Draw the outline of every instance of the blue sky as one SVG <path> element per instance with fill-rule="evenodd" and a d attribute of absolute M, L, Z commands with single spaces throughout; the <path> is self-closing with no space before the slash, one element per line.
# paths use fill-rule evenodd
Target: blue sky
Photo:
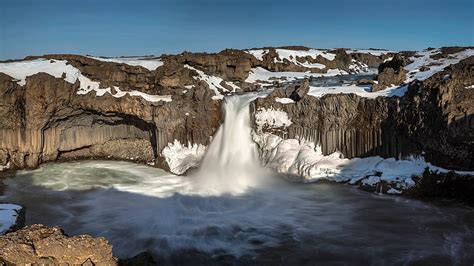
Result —
<path fill-rule="evenodd" d="M 321 1 L 299 0 L 284 1 L 280 0 L 134 0 L 0 0 L 0 59 L 22 58 L 27 55 L 40 55 L 48 53 L 71 53 L 109 56 L 178 53 L 185 50 L 214 52 L 227 48 L 244 48 L 287 45 L 304 45 L 317 48 L 347 47 L 362 48 L 375 47 L 402 50 L 451 45 L 474 45 L 474 0 L 399 0 L 395 1 L 373 0 L 339 0 Z"/>

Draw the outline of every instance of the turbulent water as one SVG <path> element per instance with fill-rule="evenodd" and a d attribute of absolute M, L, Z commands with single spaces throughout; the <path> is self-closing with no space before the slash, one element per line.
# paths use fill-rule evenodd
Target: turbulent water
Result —
<path fill-rule="evenodd" d="M 372 265 L 413 263 L 450 265 L 455 264 L 472 264 L 474 257 L 474 211 L 464 206 L 449 206 L 363 192 L 352 187 L 338 184 L 307 184 L 289 183 L 260 167 L 254 145 L 250 139 L 248 104 L 253 96 L 226 99 L 226 121 L 215 137 L 200 169 L 190 176 L 174 176 L 156 168 L 124 162 L 92 161 L 46 164 L 39 169 L 30 171 L 19 171 L 14 178 L 4 180 L 6 187 L 0 201 L 13 202 L 27 206 L 27 224 L 38 223 L 61 226 L 68 234 L 89 234 L 106 237 L 113 245 L 116 257 L 128 257 L 144 251 L 150 251 L 161 258 L 197 250 L 227 258 L 252 260 L 273 264 L 295 265 L 321 263 L 326 264 L 351 264 Z"/>

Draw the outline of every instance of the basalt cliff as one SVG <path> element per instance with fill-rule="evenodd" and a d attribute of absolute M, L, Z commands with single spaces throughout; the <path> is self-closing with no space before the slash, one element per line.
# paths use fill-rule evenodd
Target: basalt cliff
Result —
<path fill-rule="evenodd" d="M 287 47 L 240 50 L 226 50 L 214 54 L 185 52 L 179 55 L 109 58 L 74 55 L 55 55 L 35 56 L 0 63 L 0 167 L 12 169 L 33 168 L 50 161 L 91 158 L 106 158 L 137 161 L 163 167 L 181 175 L 188 167 L 176 167 L 187 153 L 190 161 L 198 161 L 222 121 L 222 107 L 224 96 L 233 94 L 269 89 L 268 96 L 258 98 L 252 106 L 253 112 L 261 110 L 278 110 L 286 113 L 292 123 L 287 126 L 255 125 L 261 133 L 273 134 L 285 139 L 306 139 L 319 145 L 324 156 L 338 151 L 346 158 L 375 156 L 399 158 L 410 155 L 423 155 L 430 163 L 450 169 L 473 170 L 474 146 L 474 49 L 464 47 L 453 47 L 413 52 L 396 52 L 381 50 L 332 49 L 322 50 L 291 46 Z M 320 79 L 373 72 L 375 77 L 354 80 L 352 85 L 313 86 Z"/>

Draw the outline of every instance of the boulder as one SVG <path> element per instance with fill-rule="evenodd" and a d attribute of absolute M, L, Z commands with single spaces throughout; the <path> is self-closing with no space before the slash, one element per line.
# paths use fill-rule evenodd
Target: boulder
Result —
<path fill-rule="evenodd" d="M 0 237 L 0 262 L 9 265 L 29 265 L 33 264 L 48 265 L 117 265 L 117 260 L 112 253 L 112 246 L 104 238 L 100 237 L 95 238 L 89 235 L 71 236 L 67 236 L 59 227 L 49 227 L 37 224 L 29 226 L 17 231 L 9 233 Z"/>
<path fill-rule="evenodd" d="M 404 67 L 409 61 L 402 56 L 398 55 L 391 60 L 383 63 L 378 67 L 379 74 L 377 75 L 377 79 L 378 83 L 372 86 L 372 91 L 377 91 L 382 90 L 393 85 L 396 86 L 401 85 L 405 81 L 406 77 L 406 72 Z"/>
<path fill-rule="evenodd" d="M 295 85 L 289 97 L 290 98 L 296 102 L 300 100 L 308 93 L 309 89 L 309 81 L 310 80 L 306 79 L 300 84 Z M 291 89 L 290 90 L 291 92 Z"/>

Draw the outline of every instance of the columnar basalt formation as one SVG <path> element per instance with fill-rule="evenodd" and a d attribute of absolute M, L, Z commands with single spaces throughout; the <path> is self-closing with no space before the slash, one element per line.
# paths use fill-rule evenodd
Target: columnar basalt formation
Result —
<path fill-rule="evenodd" d="M 219 125 L 221 118 L 220 101 L 211 100 L 212 92 L 193 78 L 194 71 L 181 67 L 170 74 L 167 66 L 155 71 L 150 71 L 144 68 L 108 62 L 104 62 L 80 56 L 65 55 L 45 56 L 50 60 L 66 60 L 92 80 L 100 81 L 101 87 L 118 86 L 123 92 L 139 88 L 142 92 L 159 95 L 170 94 L 172 100 L 168 102 L 150 102 L 140 97 L 127 95 L 117 98 L 108 93 L 100 96 L 93 92 L 83 95 L 76 94 L 80 85 L 78 81 L 73 84 L 45 73 L 40 73 L 27 77 L 25 86 L 21 86 L 6 74 L 0 73 L 1 114 L 0 129 L 0 155 L 2 165 L 9 164 L 13 168 L 35 167 L 42 162 L 65 158 L 104 158 L 129 159 L 145 162 L 152 162 L 158 157 L 162 148 L 175 139 L 179 140 L 183 143 L 207 143 Z M 179 75 L 177 86 L 161 86 L 162 81 L 174 75 Z M 192 87 L 184 89 L 188 84 Z"/>
<path fill-rule="evenodd" d="M 263 132 L 271 133 L 286 138 L 306 139 L 321 145 L 323 153 L 327 155 L 339 151 L 347 158 L 371 156 L 376 155 L 396 158 L 412 154 L 424 154 L 426 158 L 437 165 L 452 169 L 470 170 L 474 168 L 473 160 L 474 126 L 473 114 L 474 90 L 469 88 L 474 82 L 474 56 L 451 66 L 422 82 L 415 80 L 407 85 L 407 93 L 401 97 L 387 97 L 367 98 L 352 94 L 331 94 L 320 97 L 315 97 L 305 94 L 291 97 L 295 92 L 295 85 L 284 89 L 276 89 L 267 98 L 260 98 L 255 101 L 255 109 L 278 109 L 287 113 L 292 123 L 286 129 L 264 128 Z M 280 102 L 276 98 L 292 98 L 292 103 Z M 301 87 L 308 86 L 303 83 Z"/>
<path fill-rule="evenodd" d="M 125 58 L 112 59 L 73 55 L 48 55 L 3 63 L 0 73 L 0 169 L 7 167 L 14 168 L 37 167 L 40 163 L 62 159 L 95 158 L 125 159 L 156 164 L 161 167 L 168 168 L 162 157 L 162 149 L 175 140 L 184 145 L 188 143 L 207 145 L 222 121 L 222 100 L 227 94 L 258 89 L 273 80 L 272 75 L 291 75 L 302 78 L 309 73 L 324 75 L 355 73 L 378 67 L 380 72 L 374 91 L 390 84 L 407 84 L 407 94 L 402 97 L 362 97 L 352 94 L 331 94 L 320 97 L 309 96 L 307 85 L 285 91 L 277 89 L 266 99 L 258 99 L 255 104 L 256 108 L 272 106 L 287 111 L 294 123 L 285 130 L 276 133 L 289 138 L 301 137 L 321 144 L 325 154 L 340 150 L 346 157 L 377 155 L 389 157 L 425 152 L 428 158 L 438 164 L 472 170 L 472 88 L 472 57 L 441 72 L 440 64 L 457 63 L 456 56 L 469 54 L 472 50 L 458 47 L 424 51 L 420 53 L 341 49 L 321 50 L 302 47 L 282 47 L 239 51 L 230 49 L 215 54 L 186 52 L 178 55 L 168 55 L 135 59 Z M 23 78 L 13 78 L 19 73 L 8 71 L 13 63 L 25 63 L 25 69 L 41 66 L 40 70 Z M 250 82 L 260 78 L 255 69 L 264 69 L 267 83 Z M 285 104 L 275 99 L 285 97 L 296 103 Z M 421 77 L 436 74 L 423 82 L 413 81 Z M 419 59 L 427 63 L 421 66 L 410 64 Z M 47 74 L 43 67 L 60 67 Z M 384 73 L 390 68 L 394 75 Z M 277 84 L 285 80 L 274 79 Z"/>

